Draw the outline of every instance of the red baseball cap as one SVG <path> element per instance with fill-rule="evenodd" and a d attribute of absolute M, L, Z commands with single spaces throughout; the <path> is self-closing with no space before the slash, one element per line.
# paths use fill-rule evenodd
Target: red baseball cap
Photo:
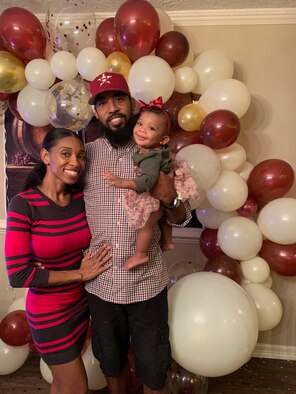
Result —
<path fill-rule="evenodd" d="M 90 89 L 91 97 L 88 102 L 89 104 L 94 105 L 96 100 L 96 97 L 100 94 L 107 91 L 119 91 L 124 93 L 130 97 L 130 93 L 129 88 L 125 78 L 122 74 L 110 72 L 104 72 L 95 78 L 90 84 Z"/>

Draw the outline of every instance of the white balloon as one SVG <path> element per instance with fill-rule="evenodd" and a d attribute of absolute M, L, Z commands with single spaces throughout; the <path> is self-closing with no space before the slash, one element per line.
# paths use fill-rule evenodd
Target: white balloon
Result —
<path fill-rule="evenodd" d="M 259 283 L 262 285 L 266 287 L 271 288 L 273 284 L 273 279 L 271 273 L 268 278 L 263 282 Z"/>
<path fill-rule="evenodd" d="M 172 31 L 174 30 L 174 26 L 172 21 L 168 14 L 162 9 L 156 8 L 157 13 L 158 13 L 160 25 L 160 37 L 167 32 Z"/>
<path fill-rule="evenodd" d="M 200 144 L 190 144 L 181 149 L 175 156 L 187 161 L 192 176 L 197 183 L 200 189 L 206 189 L 214 183 L 218 177 L 220 172 L 220 161 L 214 150 L 204 145 Z"/>
<path fill-rule="evenodd" d="M 248 194 L 248 188 L 246 183 L 237 173 L 233 171 L 224 170 L 220 172 L 217 180 L 212 186 L 208 188 L 206 192 L 207 198 L 211 205 L 218 210 L 224 212 L 229 212 L 234 211 L 242 206 L 242 204 L 246 201 Z"/>
<path fill-rule="evenodd" d="M 21 298 L 18 298 L 10 305 L 8 309 L 7 314 L 13 311 L 18 310 L 25 310 L 26 308 L 25 304 L 26 302 L 24 297 L 19 297 Z"/>
<path fill-rule="evenodd" d="M 98 75 L 106 71 L 106 57 L 103 52 L 99 49 L 94 47 L 89 47 L 82 49 L 79 53 L 77 57 L 76 63 L 77 67 L 79 73 L 85 80 L 90 81 L 94 80 Z"/>
<path fill-rule="evenodd" d="M 245 161 L 240 168 L 236 169 L 235 171 L 247 182 L 248 179 L 251 172 L 254 167 L 255 166 L 250 163 L 251 162 Z"/>
<path fill-rule="evenodd" d="M 173 359 L 184 368 L 193 373 L 208 377 L 224 376 L 238 369 L 250 359 L 256 345 L 258 334 L 258 320 L 255 306 L 249 296 L 237 283 L 225 276 L 217 273 L 203 272 L 197 272 L 186 276 L 177 281 L 169 290 L 168 296 L 169 308 L 170 339 Z"/>
<path fill-rule="evenodd" d="M 219 158 L 221 162 L 221 169 L 226 170 L 230 170 L 238 172 L 237 170 L 245 163 L 246 159 L 246 150 L 239 144 L 235 142 L 227 147 L 220 149 L 215 151 Z"/>
<path fill-rule="evenodd" d="M 0 375 L 7 375 L 12 373 L 18 370 L 25 362 L 30 352 L 29 344 L 27 344 L 20 346 L 11 346 L 4 343 L 0 338 Z"/>
<path fill-rule="evenodd" d="M 251 99 L 250 94 L 246 86 L 241 82 L 237 80 L 233 79 L 222 79 L 210 85 L 206 90 L 201 96 L 199 100 L 200 105 L 204 109 L 207 114 L 216 110 L 223 109 L 227 109 L 233 112 L 240 118 L 246 113 L 250 105 Z"/>
<path fill-rule="evenodd" d="M 255 257 L 261 249 L 263 240 L 261 232 L 256 223 L 248 218 L 237 216 L 238 217 L 233 217 L 226 220 L 222 223 L 218 230 L 217 237 L 219 245 L 223 252 L 234 259 L 241 260 L 249 260 Z"/>
<path fill-rule="evenodd" d="M 177 68 L 174 72 L 175 80 L 175 91 L 179 92 L 180 93 L 187 93 L 191 92 L 196 85 L 198 81 L 198 77 L 196 72 L 192 68 L 188 66 L 183 66 L 185 67 L 181 67 Z"/>
<path fill-rule="evenodd" d="M 296 243 L 296 199 L 292 198 L 279 198 L 270 202 L 263 207 L 259 213 L 257 220 L 257 223 L 263 235 L 268 239 L 273 242 L 284 245 L 292 244 Z"/>
<path fill-rule="evenodd" d="M 52 71 L 49 61 L 42 59 L 34 59 L 27 64 L 25 68 L 25 75 L 27 80 L 30 85 L 37 89 L 43 90 L 47 90 L 49 88 L 54 84 L 56 77 Z"/>
<path fill-rule="evenodd" d="M 28 84 L 18 93 L 17 100 L 17 107 L 20 115 L 25 122 L 33 126 L 38 127 L 43 127 L 49 124 L 49 120 L 47 112 L 46 102 L 47 98 L 47 91 L 43 90 L 36 89 L 29 84 Z"/>
<path fill-rule="evenodd" d="M 243 286 L 244 290 L 249 294 L 253 301 L 256 307 L 258 315 L 259 327 L 259 331 L 265 331 L 270 330 L 277 326 L 280 321 L 282 317 L 282 306 L 281 302 L 279 298 L 274 292 L 274 291 L 265 286 L 261 284 L 248 284 Z"/>
<path fill-rule="evenodd" d="M 51 371 L 48 366 L 41 357 L 40 362 L 40 372 L 43 378 L 47 383 L 51 384 L 53 380 L 53 377 Z"/>
<path fill-rule="evenodd" d="M 205 200 L 196 210 L 196 214 L 197 218 L 202 225 L 207 228 L 214 229 L 218 229 L 221 224 L 227 219 L 231 217 L 237 216 L 237 212 L 235 211 L 227 212 L 223 212 L 218 210 L 211 205 L 208 201 L 209 200 Z"/>
<path fill-rule="evenodd" d="M 72 53 L 65 51 L 58 51 L 51 57 L 50 62 L 51 69 L 55 76 L 61 80 L 65 80 L 68 81 L 73 79 L 77 76 L 78 72 L 77 66 L 76 63 L 76 58 Z"/>
<path fill-rule="evenodd" d="M 148 55 L 140 58 L 134 62 L 130 69 L 128 77 L 128 83 L 132 97 L 133 97 L 137 100 L 141 100 L 147 103 L 161 95 L 164 103 L 170 98 L 174 90 L 175 84 L 175 77 L 172 69 L 166 61 L 157 56 Z"/>
<path fill-rule="evenodd" d="M 225 79 L 232 78 L 234 70 L 234 64 L 230 57 L 226 53 L 221 50 L 217 49 L 210 49 L 201 53 L 194 61 L 192 67 L 197 72 L 199 79 L 198 83 L 193 92 L 199 94 L 204 93 L 209 86 L 213 83 L 220 80 Z"/>
<path fill-rule="evenodd" d="M 270 269 L 268 263 L 262 258 L 258 256 L 255 256 L 254 258 L 240 262 L 241 267 L 244 277 L 249 280 L 253 283 L 260 283 L 264 282 L 269 278 L 270 274 Z"/>
<path fill-rule="evenodd" d="M 86 370 L 88 381 L 88 386 L 89 390 L 100 390 L 107 386 L 107 383 L 104 375 L 100 367 L 98 360 L 94 357 L 92 349 L 91 343 L 90 343 L 82 357 L 83 362 Z"/>

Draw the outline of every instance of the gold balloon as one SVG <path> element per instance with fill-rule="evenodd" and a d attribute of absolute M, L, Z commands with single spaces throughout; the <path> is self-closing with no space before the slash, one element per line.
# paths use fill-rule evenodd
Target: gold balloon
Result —
<path fill-rule="evenodd" d="M 182 107 L 178 113 L 178 117 L 177 118 L 179 126 L 184 130 L 190 132 L 194 131 L 199 130 L 201 124 L 206 115 L 206 113 L 202 107 L 197 103 L 192 103 L 186 105 Z"/>
<path fill-rule="evenodd" d="M 25 76 L 25 67 L 24 63 L 12 54 L 6 51 L 0 51 L 0 93 L 4 93 L 9 94 L 17 92 L 21 90 L 27 83 Z"/>
<path fill-rule="evenodd" d="M 131 61 L 128 56 L 124 53 L 116 51 L 110 54 L 106 59 L 106 71 L 112 72 L 119 73 L 126 77 L 128 74 L 131 67 Z"/>

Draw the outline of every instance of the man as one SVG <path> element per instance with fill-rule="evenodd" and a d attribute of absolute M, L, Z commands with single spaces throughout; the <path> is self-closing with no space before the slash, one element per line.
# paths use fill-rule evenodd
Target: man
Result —
<path fill-rule="evenodd" d="M 126 178 L 133 178 L 135 174 L 132 158 L 137 149 L 132 137 L 133 127 L 137 117 L 132 115 L 135 105 L 124 77 L 119 74 L 106 72 L 97 77 L 90 85 L 91 96 L 89 103 L 94 106 L 94 112 L 101 125 L 103 136 L 86 145 L 87 165 L 85 173 L 85 192 L 86 213 L 92 236 L 90 248 L 95 251 L 102 243 L 111 245 L 112 267 L 103 274 L 86 284 L 93 326 L 93 348 L 95 357 L 100 361 L 101 368 L 106 377 L 110 394 L 122 394 L 126 393 L 126 370 L 128 366 L 128 349 L 131 341 L 134 356 L 137 376 L 144 384 L 144 393 L 167 393 L 166 380 L 168 369 L 170 365 L 170 347 L 169 342 L 167 292 L 166 286 L 168 279 L 167 270 L 159 244 L 160 238 L 160 229 L 156 226 L 149 250 L 149 262 L 129 271 L 123 269 L 124 262 L 134 253 L 137 231 L 128 226 L 123 205 L 123 196 L 126 190 L 111 187 L 103 175 L 107 171 Z M 153 194 L 162 201 L 166 218 L 172 223 L 177 223 L 182 226 L 188 222 L 191 216 L 189 206 L 178 201 L 172 179 L 163 173 Z"/>

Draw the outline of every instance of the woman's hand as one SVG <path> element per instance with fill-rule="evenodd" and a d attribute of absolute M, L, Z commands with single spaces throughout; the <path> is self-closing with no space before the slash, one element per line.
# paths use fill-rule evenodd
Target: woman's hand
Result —
<path fill-rule="evenodd" d="M 87 281 L 92 279 L 99 275 L 103 272 L 110 268 L 112 264 L 110 263 L 106 264 L 109 259 L 110 261 L 111 255 L 109 252 L 111 248 L 107 245 L 103 245 L 95 254 L 95 255 L 91 257 L 92 250 L 88 251 L 82 260 L 80 268 L 78 272 L 81 276 L 81 281 Z"/>

